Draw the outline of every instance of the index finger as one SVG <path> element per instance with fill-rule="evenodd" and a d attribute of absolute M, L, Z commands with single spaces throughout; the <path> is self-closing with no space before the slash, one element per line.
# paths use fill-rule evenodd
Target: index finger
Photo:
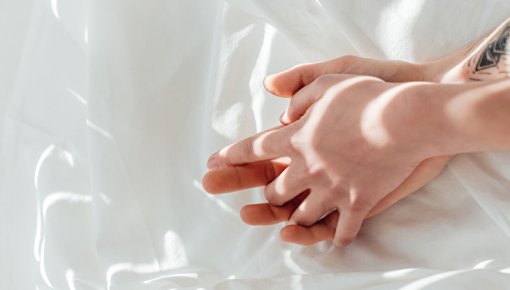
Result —
<path fill-rule="evenodd" d="M 348 69 L 356 62 L 363 60 L 369 60 L 353 56 L 348 55 L 338 58 L 322 62 L 303 64 L 295 66 L 285 71 L 273 75 L 267 76 L 264 80 L 264 87 L 270 92 L 278 96 L 285 97 L 291 97 L 302 88 L 308 85 L 321 75 L 328 74 L 341 74 L 350 73 Z"/>
<path fill-rule="evenodd" d="M 209 169 L 216 169 L 228 166 L 245 164 L 265 160 L 275 159 L 281 157 L 287 157 L 289 152 L 290 137 L 292 136 L 296 123 L 285 126 L 280 126 L 252 136 L 239 142 L 232 144 L 213 154 L 209 159 L 207 165 Z"/>
<path fill-rule="evenodd" d="M 247 224 L 256 226 L 271 225 L 282 222 L 288 221 L 290 217 L 295 210 L 308 195 L 310 192 L 307 190 L 285 204 L 281 206 L 277 206 L 267 203 L 255 204 L 251 204 L 244 206 L 241 210 L 241 217 L 243 221 Z"/>
<path fill-rule="evenodd" d="M 289 165 L 286 162 L 278 160 L 273 160 L 269 161 L 264 161 L 238 166 L 232 166 L 210 171 L 205 175 L 202 182 L 205 190 L 210 193 L 215 194 L 230 192 L 267 185 L 277 177 Z"/>

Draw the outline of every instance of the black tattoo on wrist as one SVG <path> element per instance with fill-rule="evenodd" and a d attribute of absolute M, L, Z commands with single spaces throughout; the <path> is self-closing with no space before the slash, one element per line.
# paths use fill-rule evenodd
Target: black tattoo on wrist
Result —
<path fill-rule="evenodd" d="M 509 43 L 510 39 L 510 26 L 507 26 L 495 41 L 488 44 L 486 48 L 482 52 L 475 68 L 475 72 L 482 71 L 489 68 L 496 67 L 500 61 L 503 55 L 510 55 L 510 47 Z"/>

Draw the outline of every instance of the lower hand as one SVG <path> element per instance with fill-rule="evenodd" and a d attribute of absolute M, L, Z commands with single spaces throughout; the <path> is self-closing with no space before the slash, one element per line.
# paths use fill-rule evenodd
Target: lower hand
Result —
<path fill-rule="evenodd" d="M 293 163 L 265 188 L 267 201 L 275 205 L 281 205 L 291 200 L 307 189 L 312 190 L 292 215 L 291 219 L 300 225 L 311 226 L 333 210 L 338 210 L 340 215 L 334 240 L 335 245 L 344 246 L 351 242 L 357 234 L 363 221 L 373 207 L 401 184 L 417 167 L 423 160 L 429 157 L 420 142 L 421 132 L 413 132 L 412 125 L 417 125 L 424 120 L 414 118 L 420 108 L 414 106 L 408 99 L 422 84 L 398 85 L 387 83 L 375 78 L 338 75 L 324 75 L 295 94 L 283 118 L 288 121 L 289 125 L 262 133 L 232 145 L 211 156 L 209 166 L 214 168 L 251 163 L 281 157 L 290 157 Z"/>
<path fill-rule="evenodd" d="M 288 163 L 281 161 L 263 161 L 257 163 L 223 168 L 209 172 L 204 176 L 203 185 L 206 190 L 213 194 L 219 194 L 237 191 L 266 185 L 270 183 L 282 172 L 287 168 Z M 373 208 L 366 218 L 373 216 L 383 211 L 405 197 L 419 189 L 436 177 L 442 170 L 450 158 L 446 157 L 435 157 L 423 161 L 399 187 L 390 193 Z M 308 193 L 306 191 L 282 206 L 277 206 L 267 203 L 247 205 L 241 209 L 241 217 L 245 223 L 252 225 L 263 226 L 275 224 L 288 221 Z M 323 241 L 333 239 L 339 216 L 337 212 L 333 212 L 317 223 L 308 227 L 299 225 L 285 225 L 280 232 L 281 240 L 302 245 L 309 245 Z"/>

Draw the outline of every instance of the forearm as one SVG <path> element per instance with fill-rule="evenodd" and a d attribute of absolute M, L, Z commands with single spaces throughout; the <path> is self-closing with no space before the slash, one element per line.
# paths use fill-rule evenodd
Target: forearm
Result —
<path fill-rule="evenodd" d="M 429 144 L 425 149 L 427 153 L 432 156 L 472 152 L 510 150 L 510 80 L 505 80 L 488 81 L 459 85 L 424 86 L 421 90 L 430 97 L 426 98 L 419 98 L 419 94 L 415 98 L 422 108 L 421 113 L 416 116 L 419 127 L 422 134 L 418 137 L 423 139 L 424 144 Z"/>
<path fill-rule="evenodd" d="M 510 39 L 510 18 L 485 35 L 452 54 L 438 60 L 428 63 L 418 65 L 424 72 L 425 76 L 424 80 L 432 80 L 436 82 L 449 83 L 463 83 L 471 81 L 477 81 L 498 79 L 510 77 Z"/>
<path fill-rule="evenodd" d="M 465 64 L 467 76 L 470 80 L 476 81 L 498 79 L 508 77 L 510 76 L 510 17 L 480 42 L 476 44 L 473 48 L 469 50 L 469 61 Z"/>

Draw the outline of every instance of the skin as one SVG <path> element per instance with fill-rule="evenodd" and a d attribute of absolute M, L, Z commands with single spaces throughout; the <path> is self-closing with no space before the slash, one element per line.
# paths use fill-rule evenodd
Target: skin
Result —
<path fill-rule="evenodd" d="M 309 226 L 289 225 L 282 229 L 281 236 L 283 240 L 305 245 L 311 244 L 323 240 L 331 240 L 334 236 L 336 226 L 351 227 L 347 235 L 337 237 L 336 244 L 342 246 L 349 243 L 355 236 L 363 219 L 374 215 L 421 187 L 435 177 L 448 161 L 448 157 L 436 157 L 420 160 L 409 158 L 407 165 L 396 165 L 386 160 L 379 172 L 390 171 L 396 166 L 404 169 L 398 174 L 394 174 L 396 182 L 385 184 L 386 188 L 379 188 L 366 190 L 386 193 L 369 202 L 363 201 L 360 207 L 351 201 L 357 200 L 356 188 L 363 188 L 366 179 L 355 185 L 356 190 L 336 185 L 325 190 L 323 184 L 331 185 L 336 183 L 330 177 L 335 169 L 325 165 L 337 148 L 335 143 L 334 149 L 312 148 L 321 144 L 307 144 L 294 137 L 299 145 L 306 144 L 306 149 L 301 151 L 303 157 L 314 151 L 322 152 L 322 167 L 320 170 L 323 180 L 317 183 L 323 186 L 311 191 L 330 192 L 329 195 L 335 197 L 335 192 L 342 191 L 351 193 L 337 205 L 348 219 L 357 221 L 340 224 L 338 211 L 334 211 L 318 222 L 320 218 L 330 210 L 324 207 L 332 202 L 317 201 L 311 198 L 319 195 L 323 199 L 329 194 L 309 195 L 309 190 L 290 190 L 281 174 L 292 170 L 285 162 L 278 162 L 271 159 L 237 166 L 231 164 L 233 152 L 225 163 L 230 166 L 209 172 L 204 178 L 204 187 L 211 193 L 221 193 L 270 184 L 266 188 L 267 197 L 274 204 L 247 205 L 241 212 L 242 219 L 249 224 L 261 225 L 272 224 L 290 219 L 297 224 Z M 353 95 L 376 95 L 396 88 L 396 84 L 381 82 L 380 78 L 389 82 L 408 82 L 416 80 L 447 83 L 465 83 L 475 79 L 469 65 L 483 52 L 485 41 L 476 42 L 443 59 L 424 65 L 411 64 L 397 61 L 379 61 L 348 56 L 322 63 L 302 65 L 266 79 L 265 86 L 271 92 L 282 97 L 294 97 L 286 113 L 281 116 L 282 123 L 290 125 L 303 119 L 308 109 L 317 103 L 317 95 L 324 97 L 326 91 L 333 97 L 322 109 L 341 107 L 342 103 L 334 104 L 335 95 L 340 99 L 346 99 L 346 90 L 351 90 Z M 367 152 L 374 152 L 374 147 L 354 158 L 355 162 L 345 166 L 349 171 L 337 172 L 336 176 L 347 176 Z M 315 134 L 322 128 L 334 127 L 336 120 L 329 125 L 324 123 L 309 130 Z M 331 87 L 354 79 L 354 84 L 332 91 Z M 342 73 L 376 76 L 377 78 L 361 78 L 354 76 L 338 76 Z M 364 103 L 361 97 L 353 97 L 348 107 L 352 110 L 353 102 Z M 488 39 L 497 38 L 499 27 Z M 234 163 L 243 164 L 249 160 L 237 161 L 234 156 Z M 345 115 L 344 111 L 332 113 L 330 115 Z M 296 168 L 307 168 L 305 158 L 305 162 Z M 277 187 L 278 180 L 282 180 L 283 186 Z M 266 140 L 269 135 L 265 132 L 261 134 Z M 353 176 L 368 176 L 358 172 Z M 312 159 L 309 164 L 321 163 Z M 315 207 L 314 214 L 310 215 L 310 209 Z M 372 92 L 367 92 L 366 86 L 371 87 Z M 328 139 L 332 132 L 326 131 Z M 323 112 L 313 114 L 325 116 Z M 278 154 L 289 155 L 287 151 Z M 494 74 L 494 79 L 502 76 Z M 291 176 L 301 176 L 294 172 Z M 417 151 L 410 154 L 418 156 Z"/>
<path fill-rule="evenodd" d="M 290 201 L 308 188 L 311 192 L 292 214 L 291 220 L 301 225 L 310 226 L 316 223 L 325 215 L 335 210 L 341 213 L 336 227 L 343 230 L 336 232 L 333 241 L 336 246 L 345 246 L 353 240 L 371 209 L 389 193 L 395 190 L 416 168 L 426 157 L 416 147 L 420 144 L 405 135 L 412 134 L 408 130 L 385 132 L 404 120 L 403 115 L 416 113 L 412 107 L 401 105 L 408 102 L 398 100 L 406 96 L 408 88 L 385 82 L 373 77 L 331 74 L 321 76 L 294 95 L 282 120 L 291 120 L 289 125 L 266 131 L 223 149 L 213 157 L 227 166 L 244 164 L 286 156 L 293 161 L 276 179 L 265 187 L 265 196 L 269 203 L 280 206 Z M 377 98 L 382 95 L 389 95 L 385 98 Z"/>
<path fill-rule="evenodd" d="M 270 183 L 282 172 L 287 168 L 288 163 L 284 161 L 263 161 L 255 163 L 222 168 L 210 171 L 205 175 L 203 181 L 204 187 L 210 194 L 222 194 L 266 185 Z M 372 209 L 367 218 L 372 217 L 417 190 L 438 175 L 450 158 L 446 156 L 429 159 L 419 165 L 413 173 L 394 191 L 382 200 Z M 288 221 L 304 199 L 308 194 L 307 190 L 300 195 L 282 206 L 277 206 L 267 203 L 246 205 L 241 210 L 241 217 L 244 222 L 250 225 L 261 226 L 271 225 Z M 281 239 L 285 241 L 306 246 L 327 240 L 333 239 L 338 219 L 338 212 L 333 212 L 317 223 L 311 226 L 289 225 L 284 226 L 280 233 Z"/>

